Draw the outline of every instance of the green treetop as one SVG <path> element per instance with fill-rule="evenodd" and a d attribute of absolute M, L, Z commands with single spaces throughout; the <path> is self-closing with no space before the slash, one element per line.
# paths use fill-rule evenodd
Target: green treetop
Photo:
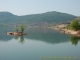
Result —
<path fill-rule="evenodd" d="M 73 20 L 70 25 L 69 28 L 69 29 L 74 30 L 79 30 L 80 29 L 80 25 L 78 20 Z"/>

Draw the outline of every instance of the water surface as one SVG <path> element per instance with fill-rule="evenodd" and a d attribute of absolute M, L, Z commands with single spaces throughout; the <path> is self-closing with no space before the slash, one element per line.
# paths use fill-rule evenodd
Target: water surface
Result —
<path fill-rule="evenodd" d="M 0 60 L 53 60 L 53 58 L 58 60 L 62 59 L 60 58 L 61 56 L 63 60 L 68 59 L 65 57 L 71 57 L 72 60 L 74 59 L 75 60 L 79 60 L 80 55 L 79 50 L 80 52 L 80 44 L 79 40 L 80 38 L 75 37 L 73 36 L 67 35 L 63 33 L 60 33 L 60 32 L 49 29 L 45 29 L 44 27 L 44 29 L 38 28 L 28 28 L 24 31 L 28 34 L 25 36 L 11 36 L 4 34 L 9 31 L 14 31 L 14 28 L 8 27 L 0 27 Z"/>

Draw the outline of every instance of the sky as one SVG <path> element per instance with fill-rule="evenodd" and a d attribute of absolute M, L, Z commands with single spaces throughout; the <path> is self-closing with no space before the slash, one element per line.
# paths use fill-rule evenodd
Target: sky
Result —
<path fill-rule="evenodd" d="M 43 13 L 51 11 L 58 11 L 59 12 L 71 14 L 76 16 L 80 16 L 80 0 L 0 0 L 0 12 L 5 11 L 11 12 L 12 13 L 16 15 L 20 15 L 18 16 L 23 15 L 34 14 Z"/>

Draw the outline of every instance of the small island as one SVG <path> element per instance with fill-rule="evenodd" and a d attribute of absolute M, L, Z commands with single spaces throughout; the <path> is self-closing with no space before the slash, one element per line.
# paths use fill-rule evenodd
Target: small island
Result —
<path fill-rule="evenodd" d="M 18 36 L 26 35 L 26 33 L 24 33 L 24 28 L 25 30 L 24 25 L 21 25 L 18 27 L 15 28 L 15 32 L 6 32 L 7 35 L 11 35 Z M 19 33 L 19 28 L 20 26 L 20 31 Z"/>

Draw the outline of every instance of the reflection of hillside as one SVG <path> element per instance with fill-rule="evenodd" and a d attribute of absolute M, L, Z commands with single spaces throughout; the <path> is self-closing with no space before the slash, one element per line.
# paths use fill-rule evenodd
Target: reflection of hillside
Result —
<path fill-rule="evenodd" d="M 8 41 L 12 39 L 14 37 L 12 36 L 0 35 L 0 41 Z"/>
<path fill-rule="evenodd" d="M 64 34 L 62 34 L 58 32 L 47 29 L 39 29 L 35 28 L 37 29 L 32 28 L 30 29 L 25 30 L 25 33 L 26 31 L 28 35 L 25 36 L 25 38 L 30 39 L 34 40 L 32 39 L 37 40 L 43 41 L 49 43 L 58 43 L 65 42 L 69 41 L 69 36 L 68 36 Z M 0 36 L 0 40 L 8 41 L 9 40 L 15 37 L 13 36 L 9 36 L 5 34 L 4 33 L 4 32 L 11 31 L 13 30 L 11 28 L 5 29 L 7 28 L 3 28 L 0 32 L 1 33 Z M 14 38 L 19 39 L 17 37 Z M 22 39 L 24 39 L 23 36 Z M 22 41 L 22 40 L 21 39 L 21 41 Z"/>
<path fill-rule="evenodd" d="M 0 41 L 7 41 L 12 39 L 13 37 L 14 36 L 9 36 L 5 34 L 7 31 L 12 31 L 14 29 L 5 27 L 0 27 Z"/>
<path fill-rule="evenodd" d="M 27 37 L 25 38 L 32 39 L 43 41 L 49 43 L 57 43 L 70 41 L 69 40 L 70 37 L 64 34 L 62 34 L 58 32 L 46 29 L 42 30 L 40 29 L 31 29 L 29 30 L 28 30 L 27 34 L 29 35 L 25 36 Z M 33 31 L 32 32 L 32 30 L 33 30 Z M 46 30 L 46 33 L 45 31 Z"/>

